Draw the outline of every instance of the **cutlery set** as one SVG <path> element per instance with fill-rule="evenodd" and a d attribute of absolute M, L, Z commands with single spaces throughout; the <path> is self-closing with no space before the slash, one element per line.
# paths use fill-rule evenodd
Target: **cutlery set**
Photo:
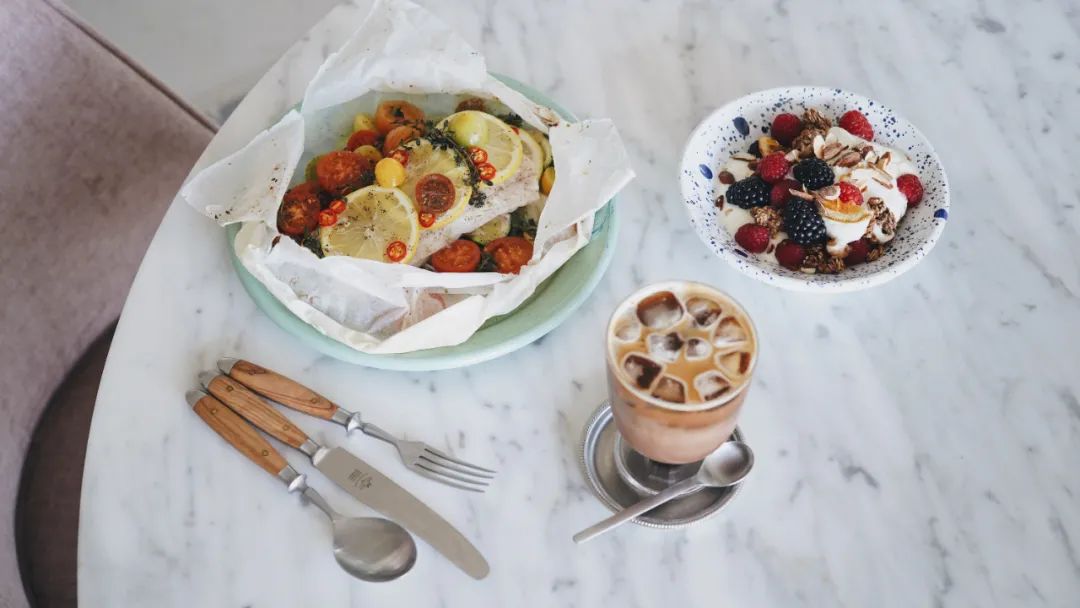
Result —
<path fill-rule="evenodd" d="M 189 391 L 186 398 L 197 414 L 216 432 L 255 463 L 287 484 L 289 491 L 299 493 L 329 516 L 334 526 L 334 554 L 341 567 L 355 577 L 369 581 L 392 580 L 410 570 L 416 559 L 416 547 L 409 532 L 421 538 L 471 577 L 482 580 L 490 570 L 483 556 L 460 532 L 428 506 L 366 462 L 342 448 L 320 445 L 263 399 L 268 399 L 291 409 L 342 425 L 347 433 L 356 430 L 394 445 L 406 467 L 422 476 L 459 489 L 482 492 L 496 472 L 467 463 L 420 442 L 400 440 L 308 388 L 277 373 L 244 360 L 222 359 L 218 365 L 220 373 L 207 372 L 198 376 L 203 389 Z M 396 522 L 375 518 L 346 518 L 335 511 L 258 432 L 256 428 L 308 457 L 317 469 L 362 503 Z"/>

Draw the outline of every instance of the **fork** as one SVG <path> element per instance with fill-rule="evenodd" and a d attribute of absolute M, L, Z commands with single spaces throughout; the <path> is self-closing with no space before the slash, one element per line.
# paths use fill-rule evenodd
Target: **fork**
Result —
<path fill-rule="evenodd" d="M 423 442 L 399 439 L 376 425 L 363 421 L 358 413 L 348 411 L 308 388 L 280 374 L 245 360 L 230 358 L 224 358 L 218 361 L 219 370 L 262 396 L 300 412 L 337 423 L 346 429 L 346 435 L 358 429 L 365 434 L 393 445 L 407 468 L 429 479 L 460 489 L 482 493 L 494 477 L 495 471 L 466 462 L 449 455 Z"/>

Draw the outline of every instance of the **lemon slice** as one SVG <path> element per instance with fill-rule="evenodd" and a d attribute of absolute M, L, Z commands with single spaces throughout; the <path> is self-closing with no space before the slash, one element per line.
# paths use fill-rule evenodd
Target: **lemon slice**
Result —
<path fill-rule="evenodd" d="M 417 214 L 412 202 L 400 189 L 370 186 L 353 192 L 346 197 L 347 207 L 340 215 L 336 224 L 322 227 L 320 231 L 320 242 L 325 255 L 341 255 L 386 262 L 407 263 L 415 253 L 420 231 Z"/>
<path fill-rule="evenodd" d="M 538 130 L 531 128 L 527 128 L 522 131 L 529 134 L 535 142 L 539 144 L 543 152 L 541 164 L 541 171 L 548 166 L 553 164 L 553 157 L 548 136 Z"/>
<path fill-rule="evenodd" d="M 522 128 L 518 134 L 522 142 L 524 151 L 524 157 L 530 161 L 536 163 L 538 173 L 543 171 L 543 169 L 546 165 L 545 160 L 545 155 L 543 149 L 536 139 L 538 135 L 531 134 Z"/>
<path fill-rule="evenodd" d="M 488 155 L 488 162 L 495 167 L 496 172 L 491 181 L 493 185 L 498 185 L 513 177 L 520 167 L 523 154 L 523 146 L 521 140 L 511 127 L 498 118 L 485 112 L 467 110 L 450 115 L 441 121 L 436 128 L 452 132 L 455 140 L 466 146 L 476 146 L 484 149 Z"/>
<path fill-rule="evenodd" d="M 419 212 L 419 205 L 415 203 L 415 190 L 418 181 L 426 175 L 434 173 L 443 175 L 449 179 L 454 187 L 455 198 L 452 206 L 444 212 L 436 216 L 434 223 L 428 226 L 422 226 L 423 230 L 440 228 L 454 221 L 464 212 L 472 194 L 472 187 L 469 182 L 469 169 L 465 160 L 459 161 L 454 152 L 445 148 L 435 148 L 427 138 L 420 138 L 411 141 L 404 146 L 409 155 L 405 167 L 405 181 L 400 187 L 414 202 L 414 206 Z"/>

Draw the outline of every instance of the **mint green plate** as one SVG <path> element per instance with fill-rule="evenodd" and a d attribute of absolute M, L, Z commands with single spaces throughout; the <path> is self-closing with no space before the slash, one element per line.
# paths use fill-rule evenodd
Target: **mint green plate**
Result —
<path fill-rule="evenodd" d="M 490 319 L 472 336 L 462 344 L 401 354 L 379 355 L 360 352 L 327 336 L 294 315 L 241 265 L 232 246 L 227 249 L 241 282 L 258 307 L 278 325 L 307 345 L 327 355 L 347 362 L 380 369 L 412 371 L 436 370 L 462 367 L 489 360 L 511 352 L 538 339 L 559 325 L 580 306 L 600 281 L 613 255 L 617 230 L 617 219 L 613 199 L 596 213 L 593 232 L 589 244 L 580 250 L 555 273 L 539 286 L 532 296 L 511 313 Z M 566 120 L 576 120 L 573 115 L 539 92 L 509 77 L 495 74 L 502 81 L 536 103 L 552 108 Z M 232 244 L 240 226 L 235 224 L 227 227 L 228 242 Z"/>

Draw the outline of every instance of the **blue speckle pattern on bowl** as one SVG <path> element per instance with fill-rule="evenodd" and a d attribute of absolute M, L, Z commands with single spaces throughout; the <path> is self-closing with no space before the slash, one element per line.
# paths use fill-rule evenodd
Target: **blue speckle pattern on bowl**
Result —
<path fill-rule="evenodd" d="M 941 233 L 948 218 L 949 192 L 945 170 L 930 143 L 915 127 L 884 105 L 857 94 L 834 88 L 812 87 L 787 87 L 757 92 L 738 99 L 717 110 L 700 123 L 691 135 L 684 150 L 680 174 L 681 191 L 692 223 L 703 241 L 719 256 L 753 278 L 785 288 L 803 291 L 853 291 L 884 283 L 911 268 L 931 250 Z M 875 132 L 875 141 L 906 152 L 917 167 L 925 193 L 921 203 L 908 211 L 898 225 L 896 237 L 888 244 L 882 257 L 873 262 L 850 267 L 838 274 L 810 274 L 786 269 L 760 256 L 752 255 L 742 250 L 723 226 L 716 205 L 720 183 L 711 176 L 732 154 L 745 151 L 758 136 L 767 133 L 774 115 L 785 112 L 801 115 L 808 108 L 817 108 L 835 122 L 846 110 L 857 109 L 867 116 Z"/>

